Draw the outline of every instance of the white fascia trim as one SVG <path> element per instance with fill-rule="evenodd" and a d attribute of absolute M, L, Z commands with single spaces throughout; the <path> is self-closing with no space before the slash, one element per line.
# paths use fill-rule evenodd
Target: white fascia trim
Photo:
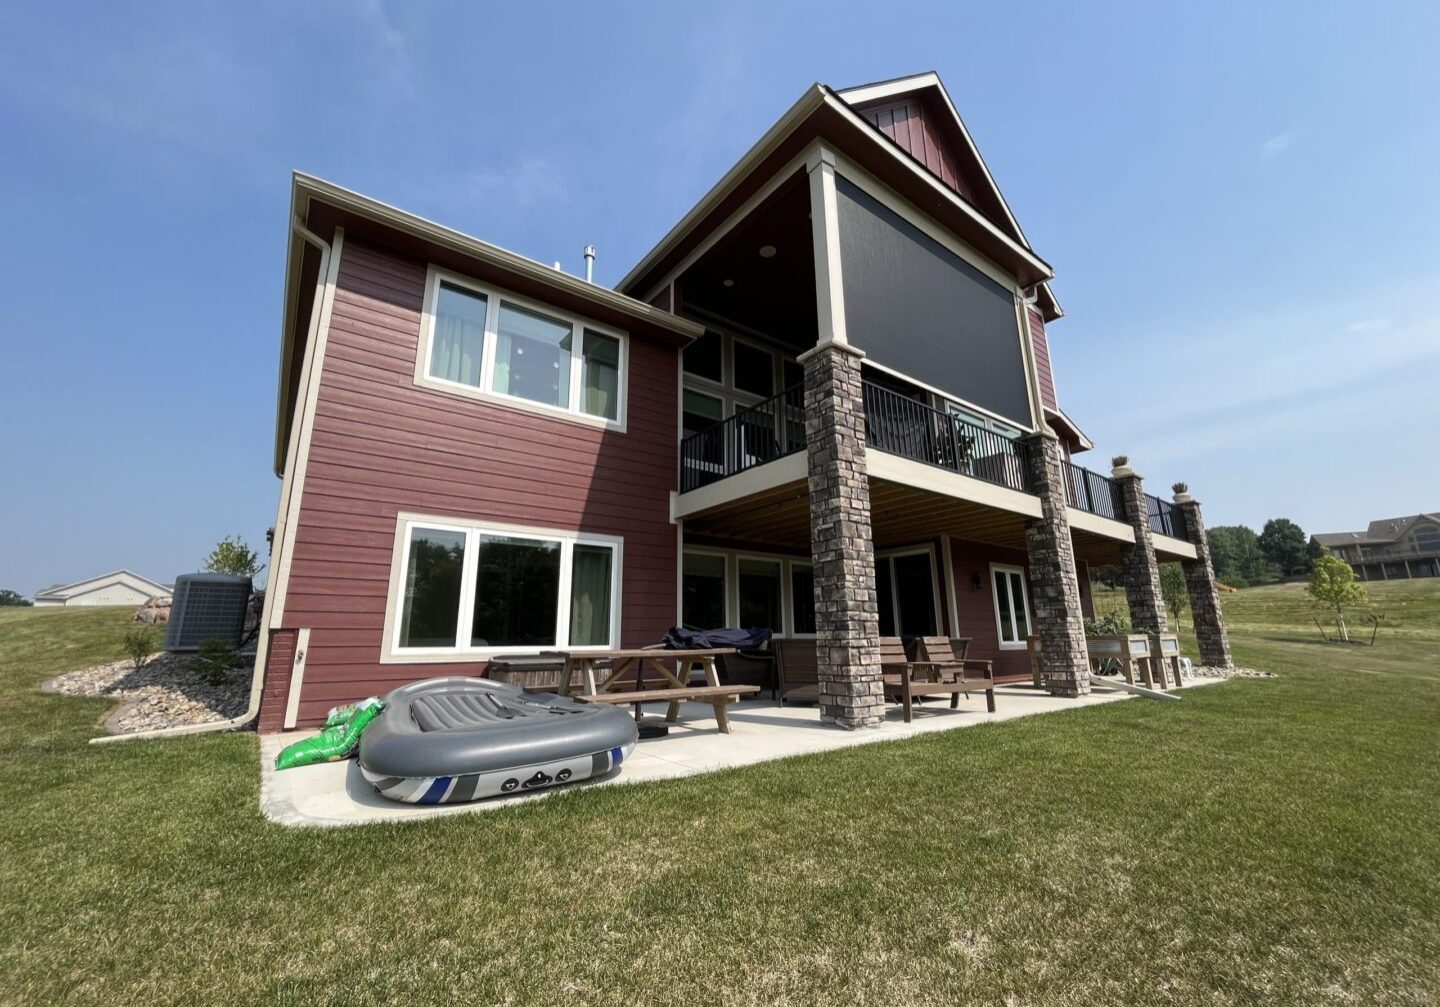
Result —
<path fill-rule="evenodd" d="M 296 171 L 295 189 L 324 202 L 432 241 L 495 266 L 509 270 L 548 286 L 626 314 L 693 340 L 703 334 L 703 327 L 639 300 L 450 228 L 311 175 Z"/>
<path fill-rule="evenodd" d="M 618 291 L 626 289 L 663 256 L 672 244 L 689 232 L 710 209 L 720 201 L 802 121 L 825 101 L 824 86 L 816 83 L 811 85 L 781 117 L 661 239 L 617 284 Z"/>
<path fill-rule="evenodd" d="M 799 451 L 691 491 L 678 494 L 672 498 L 671 522 L 680 520 L 749 496 L 808 478 L 808 464 L 806 451 Z"/>
<path fill-rule="evenodd" d="M 835 92 L 850 103 L 863 104 L 869 101 L 902 95 L 931 87 L 936 88 L 960 133 L 970 153 L 981 168 L 985 181 L 1001 205 L 1008 221 L 1027 248 L 1030 244 L 996 182 L 938 74 L 932 70 L 918 75 Z"/>
<path fill-rule="evenodd" d="M 1103 537 L 1130 544 L 1135 542 L 1134 530 L 1129 524 L 1109 519 L 1092 513 L 1067 506 L 1067 518 L 1071 529 L 1083 531 Z"/>
<path fill-rule="evenodd" d="M 1012 238 L 971 205 L 937 176 L 897 147 L 886 138 L 873 135 L 870 125 L 842 99 L 832 93 L 826 95 L 825 100 L 830 106 L 873 142 L 878 144 L 916 177 L 933 191 L 934 195 L 950 204 L 1010 249 L 1014 254 L 1028 262 L 1046 279 L 1053 278 L 1053 271 L 1049 265 L 1039 258 L 1025 245 Z"/>
<path fill-rule="evenodd" d="M 1152 532 L 1152 542 L 1154 550 L 1158 553 L 1163 552 L 1175 559 L 1186 559 L 1193 560 L 1198 558 L 1195 546 L 1191 543 L 1172 537 Z"/>
<path fill-rule="evenodd" d="M 279 547 L 278 560 L 273 569 L 273 582 L 267 586 L 266 603 L 270 615 L 261 624 L 269 628 L 278 628 L 282 625 L 292 556 L 298 528 L 298 509 L 307 470 L 315 417 L 344 241 L 344 229 L 337 226 L 321 278 L 323 288 L 313 307 L 299 389 L 303 398 L 296 403 L 276 529 Z"/>
<path fill-rule="evenodd" d="M 1028 494 L 867 447 L 865 453 L 867 470 L 870 477 L 880 479 L 987 506 L 1032 518 L 1043 518 L 1040 498 Z"/>

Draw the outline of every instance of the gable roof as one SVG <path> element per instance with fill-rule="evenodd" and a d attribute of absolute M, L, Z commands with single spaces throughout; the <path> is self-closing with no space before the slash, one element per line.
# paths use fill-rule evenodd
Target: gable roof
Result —
<path fill-rule="evenodd" d="M 836 93 L 858 111 L 910 97 L 929 98 L 939 108 L 953 138 L 958 138 L 951 151 L 959 160 L 963 174 L 972 185 L 979 187 L 999 211 L 997 222 L 1027 249 L 1033 249 L 938 74 L 933 71 L 842 89 Z M 1048 283 L 1039 284 L 1040 307 L 1046 320 L 1052 321 L 1064 314 Z M 876 129 L 903 150 L 902 146 L 876 124 Z"/>
<path fill-rule="evenodd" d="M 37 591 L 34 597 L 38 600 L 47 598 L 62 599 L 83 593 L 103 583 L 114 582 L 126 577 L 154 589 L 156 594 L 171 594 L 171 588 L 124 568 L 69 584 L 57 584 Z"/>
<path fill-rule="evenodd" d="M 330 240 L 336 226 L 346 226 L 352 235 L 382 242 L 409 255 L 461 270 L 482 279 L 493 277 L 513 291 L 630 331 L 688 343 L 703 334 L 703 326 L 624 294 L 307 173 L 294 170 L 291 181 L 290 228 L 287 244 L 273 470 L 282 476 L 300 369 L 295 364 L 309 336 L 309 314 L 302 306 L 307 250 L 313 251 L 293 227 L 298 224 Z"/>
<path fill-rule="evenodd" d="M 1039 285 L 1053 276 L 1053 270 L 1003 220 L 997 223 L 905 151 L 829 86 L 818 83 L 811 86 L 617 285 L 617 289 L 636 296 L 646 296 L 694 249 L 726 222 L 759 189 L 778 174 L 809 142 L 821 138 L 864 170 L 869 172 L 1017 278 L 1023 286 Z"/>
<path fill-rule="evenodd" d="M 1409 516 L 1371 521 L 1365 532 L 1318 533 L 1311 536 L 1313 540 L 1326 547 L 1356 544 L 1387 543 L 1394 542 L 1406 536 L 1417 522 L 1426 521 L 1440 524 L 1440 512 L 1427 512 Z"/>

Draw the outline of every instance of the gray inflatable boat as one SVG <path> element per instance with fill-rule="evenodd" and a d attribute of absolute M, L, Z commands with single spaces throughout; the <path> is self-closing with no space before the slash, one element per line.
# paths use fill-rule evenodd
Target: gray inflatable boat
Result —
<path fill-rule="evenodd" d="M 552 694 L 528 694 L 516 686 L 477 678 L 453 677 L 421 681 L 400 688 L 386 696 L 386 709 L 363 731 L 357 760 L 364 776 L 384 797 L 409 803 L 432 804 L 461 802 L 561 785 L 601 775 L 620 765 L 637 744 L 637 725 L 623 708 L 582 702 Z"/>

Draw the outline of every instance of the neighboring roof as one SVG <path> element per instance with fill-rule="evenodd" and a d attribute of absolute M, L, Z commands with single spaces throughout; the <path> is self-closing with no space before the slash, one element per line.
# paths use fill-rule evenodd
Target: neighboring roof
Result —
<path fill-rule="evenodd" d="M 69 584 L 58 584 L 43 588 L 35 593 L 35 600 L 52 598 L 62 599 L 91 590 L 95 585 L 116 581 L 123 577 L 128 577 L 150 587 L 154 588 L 157 594 L 169 594 L 172 590 L 166 586 L 137 574 L 127 569 L 121 569 Z"/>
<path fill-rule="evenodd" d="M 1329 547 L 1356 544 L 1387 543 L 1396 541 L 1404 537 L 1418 521 L 1427 520 L 1440 524 L 1440 512 L 1429 512 L 1409 516 L 1371 521 L 1365 532 L 1319 533 L 1312 535 L 1312 539 L 1321 545 Z"/>
<path fill-rule="evenodd" d="M 662 331 L 686 343 L 703 335 L 703 327 L 669 312 L 597 284 L 306 173 L 295 170 L 292 177 L 290 220 L 313 225 L 312 209 L 318 204 L 331 209 L 332 220 L 353 227 L 358 221 L 412 238 L 419 255 L 422 249 L 435 249 L 510 276 L 527 286 L 520 293 L 551 297 L 558 306 L 578 306 L 577 314 L 588 314 L 602 321 L 615 321 L 623 327 Z M 304 255 L 295 253 L 299 239 L 291 232 L 286 271 L 274 470 L 283 474 L 286 432 L 290 418 L 291 370 L 297 330 L 302 338 L 307 331 L 296 323 L 298 288 Z"/>
<path fill-rule="evenodd" d="M 901 195 L 926 208 L 926 212 L 1015 275 L 1025 287 L 1040 284 L 1054 275 L 1050 266 L 1035 254 L 1009 220 L 994 221 L 906 152 L 829 86 L 818 83 L 811 86 L 618 284 L 618 289 L 642 296 L 745 201 L 745 194 L 770 178 L 814 137 L 821 136 L 872 173 L 884 169 L 892 187 L 903 186 Z"/>

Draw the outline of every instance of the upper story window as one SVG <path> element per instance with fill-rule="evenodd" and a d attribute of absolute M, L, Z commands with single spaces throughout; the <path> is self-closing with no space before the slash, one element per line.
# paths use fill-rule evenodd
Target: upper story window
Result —
<path fill-rule="evenodd" d="M 427 293 L 416 382 L 449 391 L 508 403 L 517 407 L 623 428 L 627 342 L 625 335 L 431 267 Z"/>
<path fill-rule="evenodd" d="M 1421 552 L 1440 551 L 1440 526 L 1432 525 L 1424 525 L 1414 529 L 1410 536 L 1410 546 L 1413 551 Z"/>

